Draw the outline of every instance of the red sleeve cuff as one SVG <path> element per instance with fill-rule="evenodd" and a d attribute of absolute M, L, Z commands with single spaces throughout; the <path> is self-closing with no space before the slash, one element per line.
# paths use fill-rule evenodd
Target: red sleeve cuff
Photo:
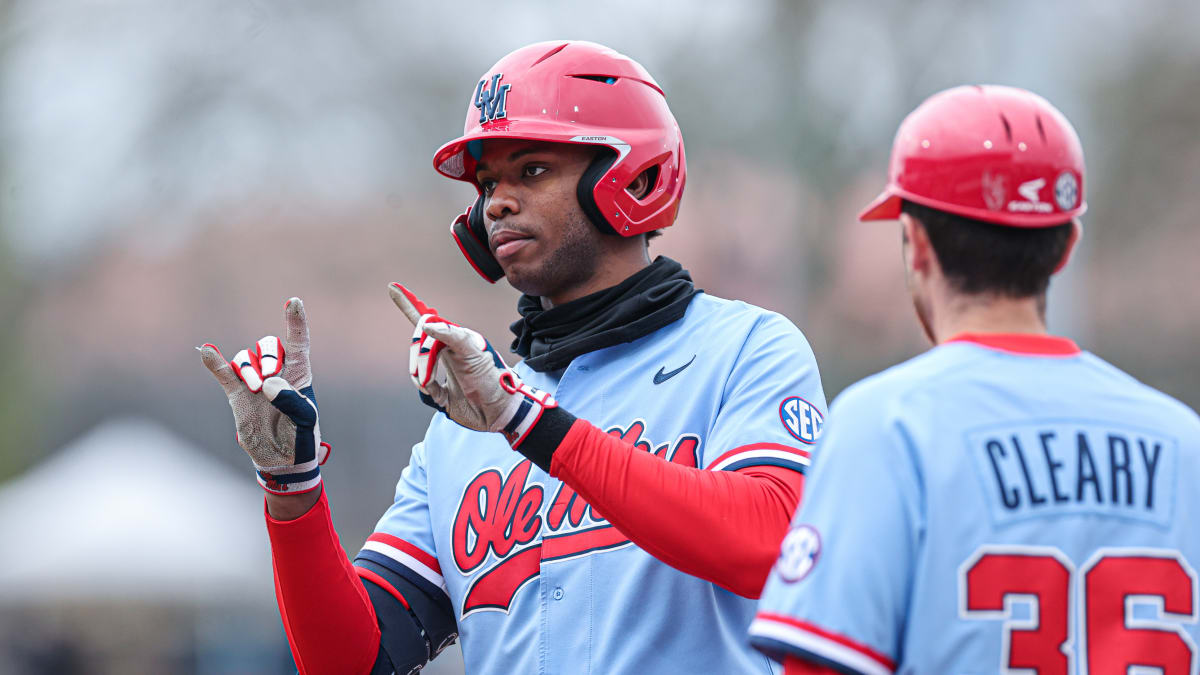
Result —
<path fill-rule="evenodd" d="M 300 673 L 367 673 L 378 655 L 380 633 L 372 605 L 340 542 L 334 529 L 326 496 L 323 491 L 314 506 L 299 518 L 287 521 L 277 520 L 266 513 L 266 523 L 271 545 L 277 602 L 295 661 Z"/>

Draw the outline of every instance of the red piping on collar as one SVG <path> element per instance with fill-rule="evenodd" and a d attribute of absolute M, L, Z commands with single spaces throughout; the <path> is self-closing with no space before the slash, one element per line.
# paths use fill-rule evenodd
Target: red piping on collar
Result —
<path fill-rule="evenodd" d="M 958 342 L 968 342 L 994 349 L 1021 354 L 1051 356 L 1073 356 L 1082 352 L 1078 345 L 1068 338 L 1050 335 L 1011 333 L 960 333 L 948 339 L 945 343 Z"/>

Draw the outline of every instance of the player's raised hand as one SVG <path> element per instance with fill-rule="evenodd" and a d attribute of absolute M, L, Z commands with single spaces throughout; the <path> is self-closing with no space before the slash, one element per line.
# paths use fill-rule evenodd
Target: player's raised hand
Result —
<path fill-rule="evenodd" d="M 309 359 L 309 333 L 302 301 L 292 297 L 285 306 L 286 338 L 281 342 L 278 337 L 268 336 L 259 340 L 253 350 L 243 348 L 228 363 L 215 345 L 206 344 L 199 348 L 202 361 L 221 385 L 233 411 L 238 443 L 253 461 L 259 482 L 265 490 L 277 494 L 300 494 L 317 488 L 321 481 L 319 467 L 327 458 L 330 447 L 321 438 Z"/>
<path fill-rule="evenodd" d="M 443 412 L 457 423 L 470 429 L 503 433 L 514 447 L 520 444 L 545 409 L 558 406 L 551 395 L 523 383 L 479 332 L 445 320 L 400 283 L 393 283 L 388 287 L 392 299 L 414 326 L 409 356 L 409 374 L 414 384 L 421 391 L 421 400 Z"/>

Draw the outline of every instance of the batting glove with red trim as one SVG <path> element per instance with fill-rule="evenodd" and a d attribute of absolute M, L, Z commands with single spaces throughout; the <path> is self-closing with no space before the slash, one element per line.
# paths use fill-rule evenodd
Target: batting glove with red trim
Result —
<path fill-rule="evenodd" d="M 477 332 L 444 319 L 401 284 L 395 283 L 388 287 L 392 299 L 414 326 L 409 358 L 409 372 L 425 403 L 443 412 L 455 422 L 472 430 L 503 433 L 513 448 L 517 448 L 546 409 L 558 407 L 552 395 L 525 384 L 508 366 L 482 335 Z"/>
<path fill-rule="evenodd" d="M 259 340 L 254 350 L 242 349 L 228 363 L 215 345 L 206 344 L 199 348 L 202 361 L 222 386 L 234 415 L 237 442 L 250 457 L 255 466 L 258 482 L 267 491 L 276 494 L 299 494 L 316 489 L 321 483 L 319 466 L 327 459 L 331 446 L 321 438 L 309 359 L 309 332 L 302 301 L 292 297 L 285 306 L 286 337 L 282 344 L 278 337 L 268 336 Z"/>

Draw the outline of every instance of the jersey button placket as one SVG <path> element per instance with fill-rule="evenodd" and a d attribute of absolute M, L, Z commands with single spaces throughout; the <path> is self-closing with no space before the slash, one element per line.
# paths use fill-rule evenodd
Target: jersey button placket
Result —
<path fill-rule="evenodd" d="M 582 377 L 585 383 L 591 381 L 591 373 L 595 370 L 589 358 L 592 354 L 584 354 L 575 358 L 564 370 L 557 383 L 554 394 L 560 405 L 563 405 L 563 398 L 572 399 L 572 391 L 578 378 Z M 589 414 L 596 415 L 600 411 L 589 409 Z"/>

